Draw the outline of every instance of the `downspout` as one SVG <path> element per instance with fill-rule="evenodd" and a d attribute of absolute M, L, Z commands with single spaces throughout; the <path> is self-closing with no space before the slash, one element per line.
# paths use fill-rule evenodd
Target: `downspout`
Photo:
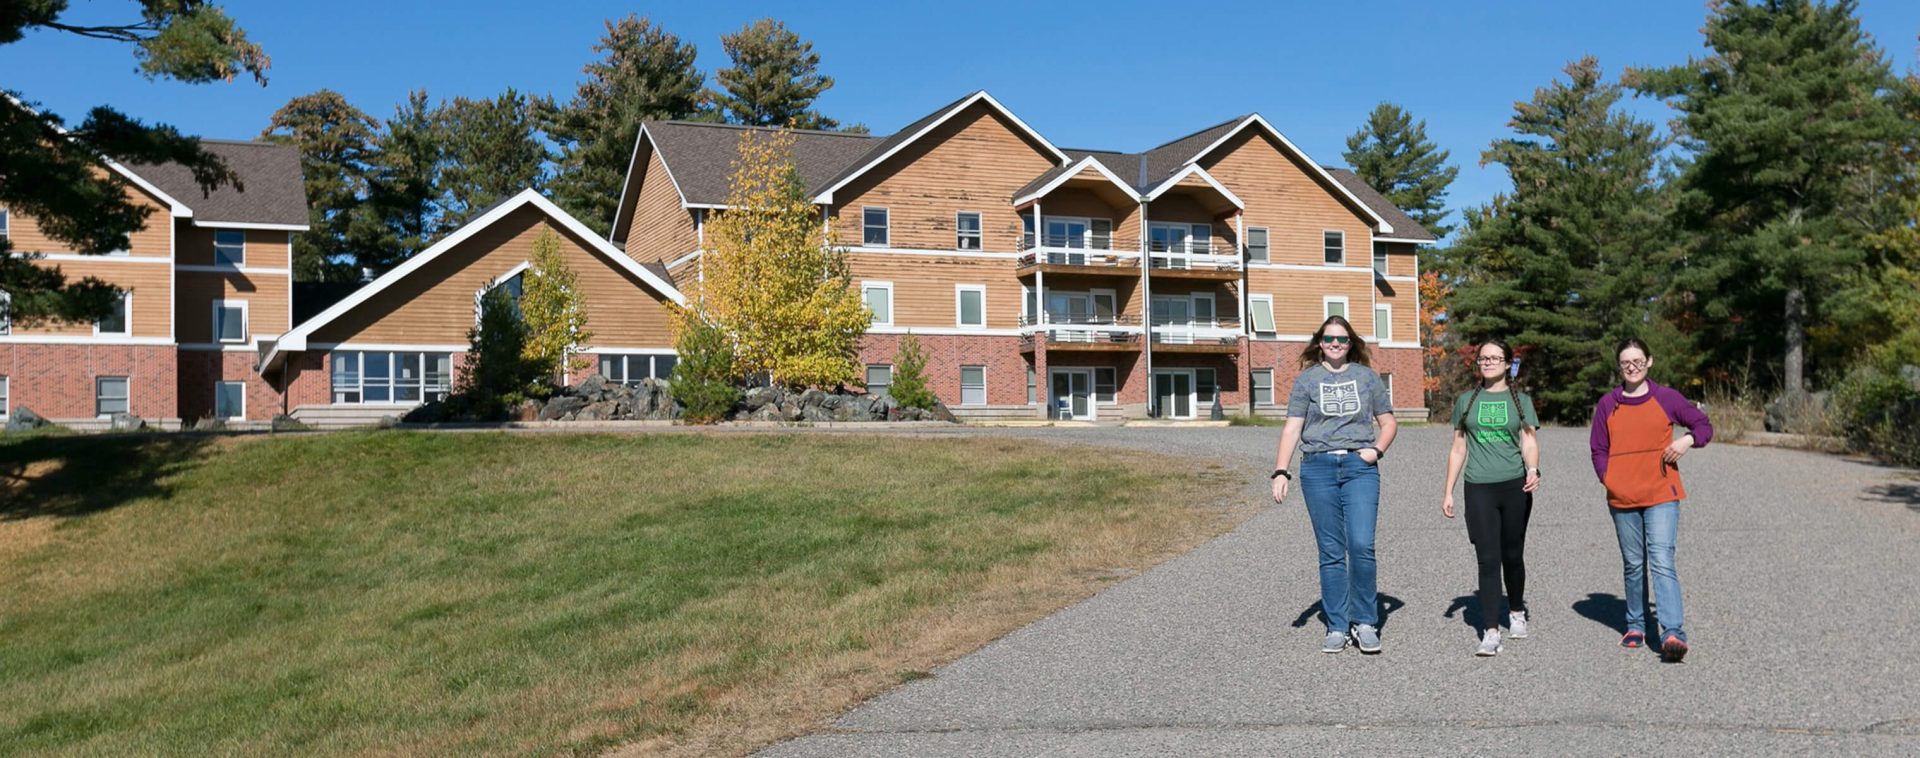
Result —
<path fill-rule="evenodd" d="M 1150 280 L 1151 259 L 1148 211 L 1149 203 L 1143 199 L 1140 204 L 1140 240 L 1143 299 L 1143 359 L 1145 363 L 1147 402 L 1147 413 L 1149 418 L 1157 418 L 1157 397 L 1154 382 L 1152 355 L 1153 349 L 1152 317 L 1151 313 L 1152 295 Z"/>
<path fill-rule="evenodd" d="M 1237 246 L 1236 254 L 1241 263 L 1240 296 L 1241 301 L 1239 314 L 1242 324 L 1240 377 L 1236 378 L 1246 391 L 1246 404 L 1245 412 L 1250 418 L 1253 414 L 1253 403 L 1251 391 L 1251 374 L 1253 363 L 1251 354 L 1252 342 L 1252 333 L 1250 319 L 1250 274 L 1244 218 L 1244 208 L 1236 211 L 1235 219 Z M 1216 386 L 1216 400 L 1219 390 Z"/>

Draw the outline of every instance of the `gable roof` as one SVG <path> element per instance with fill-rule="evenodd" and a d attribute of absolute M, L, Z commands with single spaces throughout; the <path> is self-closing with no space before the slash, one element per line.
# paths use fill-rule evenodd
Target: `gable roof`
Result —
<path fill-rule="evenodd" d="M 211 191 L 203 191 L 188 168 L 179 164 L 129 164 L 126 168 L 152 184 L 165 196 L 189 208 L 195 226 L 212 227 L 283 229 L 294 232 L 308 229 L 309 214 L 299 150 L 295 146 L 256 142 L 202 139 L 201 148 L 221 158 L 238 177 L 238 183 L 225 184 Z"/>
<path fill-rule="evenodd" d="M 1216 144 L 1248 118 L 1251 114 L 1236 117 L 1164 143 L 1139 154 L 1143 160 L 1143 175 L 1137 180 L 1144 186 L 1155 186 L 1166 180 L 1189 163 L 1196 161 L 1210 145 Z"/>
<path fill-rule="evenodd" d="M 1373 219 L 1378 232 L 1393 233 L 1399 230 L 1371 206 L 1361 200 L 1345 185 L 1334 178 L 1325 168 L 1314 162 L 1301 150 L 1258 114 L 1254 113 L 1195 133 L 1149 152 L 1165 151 L 1159 158 L 1150 158 L 1150 163 L 1158 164 L 1170 160 L 1195 145 L 1205 143 L 1178 165 L 1196 164 L 1242 131 L 1252 128 L 1262 131 L 1277 142 L 1282 150 L 1301 163 L 1360 210 Z"/>
<path fill-rule="evenodd" d="M 1070 164 L 1049 169 L 1014 193 L 1013 204 L 1017 206 L 1050 192 L 1061 184 L 1091 168 L 1136 200 L 1140 199 L 1140 194 L 1131 183 L 1123 179 L 1093 155 L 1082 154 Z"/>
<path fill-rule="evenodd" d="M 643 124 L 643 129 L 653 141 L 686 205 L 692 207 L 724 207 L 728 199 L 732 169 L 744 133 L 770 134 L 778 130 L 772 128 L 670 121 L 654 121 Z M 866 135 L 807 130 L 792 130 L 795 140 L 793 160 L 803 182 L 809 189 L 822 184 L 871 149 L 880 139 Z"/>
<path fill-rule="evenodd" d="M 1072 161 L 1070 156 L 1052 144 L 984 90 L 978 90 L 935 111 L 905 127 L 877 144 L 864 156 L 828 181 L 823 188 L 809 190 L 815 194 L 815 203 L 831 204 L 833 192 L 874 167 L 969 107 L 977 103 L 985 103 L 1009 121 L 1019 130 L 1050 153 L 1059 164 L 1066 164 Z"/>
<path fill-rule="evenodd" d="M 1350 192 L 1390 223 L 1394 231 L 1390 237 L 1376 235 L 1375 240 L 1409 241 L 1419 243 L 1438 242 L 1436 236 L 1348 169 L 1333 167 L 1323 167 Z"/>
<path fill-rule="evenodd" d="M 523 206 L 532 205 L 588 244 L 614 266 L 632 274 L 675 303 L 685 304 L 684 295 L 667 280 L 632 259 L 619 249 L 534 190 L 527 189 L 499 203 L 434 244 L 281 336 L 260 364 L 260 372 L 272 369 L 281 354 L 307 350 L 306 341 L 315 331 L 345 314 Z"/>

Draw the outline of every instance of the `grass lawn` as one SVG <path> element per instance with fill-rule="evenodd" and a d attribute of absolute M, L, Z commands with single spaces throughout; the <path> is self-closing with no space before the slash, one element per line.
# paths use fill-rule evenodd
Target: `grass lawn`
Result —
<path fill-rule="evenodd" d="M 1015 440 L 818 435 L 528 435 L 379 432 L 247 439 L 158 435 L 0 438 L 0 753 L 110 754 L 577 753 L 735 753 L 808 730 L 842 709 L 1094 591 L 1122 569 L 1145 567 L 1232 524 L 1240 510 L 1221 507 L 1237 483 L 1218 467 Z"/>

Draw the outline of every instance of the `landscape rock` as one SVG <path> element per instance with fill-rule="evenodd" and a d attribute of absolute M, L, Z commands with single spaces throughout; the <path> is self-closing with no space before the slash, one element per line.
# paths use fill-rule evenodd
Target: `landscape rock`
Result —
<path fill-rule="evenodd" d="M 608 380 L 603 376 L 597 373 L 590 376 L 571 389 L 569 394 L 586 399 L 591 403 L 603 400 L 608 393 Z"/>
<path fill-rule="evenodd" d="M 613 400 L 604 400 L 590 404 L 573 414 L 572 420 L 611 420 L 619 417 L 620 402 Z"/>
<path fill-rule="evenodd" d="M 550 399 L 540 411 L 538 419 L 542 421 L 560 420 L 588 405 L 588 400 L 575 396 L 559 396 Z"/>
<path fill-rule="evenodd" d="M 110 416 L 110 430 L 116 432 L 127 432 L 144 430 L 147 426 L 143 419 L 130 413 L 115 413 Z"/>
<path fill-rule="evenodd" d="M 305 431 L 312 429 L 307 424 L 284 414 L 280 414 L 273 417 L 270 423 L 270 430 L 276 432 Z"/>
<path fill-rule="evenodd" d="M 13 432 L 25 431 L 48 426 L 52 423 L 26 407 L 17 407 L 11 413 L 6 424 L 6 431 Z"/>

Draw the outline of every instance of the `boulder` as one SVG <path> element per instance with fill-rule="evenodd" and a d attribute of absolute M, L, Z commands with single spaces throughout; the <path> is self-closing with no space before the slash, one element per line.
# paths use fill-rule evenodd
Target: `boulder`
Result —
<path fill-rule="evenodd" d="M 575 396 L 558 396 L 547 401 L 540 411 L 537 418 L 542 421 L 561 420 L 589 405 L 586 399 Z"/>
<path fill-rule="evenodd" d="M 743 403 L 747 411 L 756 411 L 767 405 L 780 405 L 784 399 L 783 394 L 778 388 L 770 387 L 753 387 L 744 392 Z"/>
<path fill-rule="evenodd" d="M 945 404 L 936 400 L 934 407 L 928 413 L 930 419 L 950 423 L 958 423 L 958 420 Z"/>
<path fill-rule="evenodd" d="M 802 405 L 801 410 L 801 420 L 811 422 L 820 422 L 833 421 L 834 417 L 833 412 L 819 405 L 809 406 Z"/>
<path fill-rule="evenodd" d="M 827 392 L 818 389 L 810 388 L 803 391 L 800 396 L 798 403 L 802 408 L 815 408 L 820 407 L 828 396 Z"/>
<path fill-rule="evenodd" d="M 270 423 L 270 429 L 274 432 L 307 431 L 311 429 L 307 424 L 284 414 L 280 414 L 273 417 Z"/>
<path fill-rule="evenodd" d="M 590 376 L 571 389 L 570 394 L 585 399 L 590 403 L 595 403 L 607 399 L 609 386 L 605 377 L 597 373 Z"/>
<path fill-rule="evenodd" d="M 6 423 L 6 431 L 13 432 L 25 431 L 48 426 L 52 423 L 26 407 L 18 407 L 13 410 Z"/>
<path fill-rule="evenodd" d="M 210 417 L 204 417 L 194 421 L 191 425 L 190 430 L 197 432 L 216 432 L 225 431 L 227 426 L 224 420 Z"/>
<path fill-rule="evenodd" d="M 523 401 L 519 404 L 508 409 L 507 416 L 509 421 L 523 422 L 539 420 L 543 405 L 539 400 L 528 399 Z"/>
<path fill-rule="evenodd" d="M 798 421 L 802 419 L 802 409 L 798 402 L 790 398 L 782 402 L 779 408 L 781 419 L 785 421 Z"/>
<path fill-rule="evenodd" d="M 570 420 L 588 421 L 593 420 L 610 420 L 618 417 L 620 403 L 615 400 L 603 400 L 588 405 L 574 413 Z"/>
<path fill-rule="evenodd" d="M 1809 433 L 1817 430 L 1807 428 L 1810 423 L 1826 416 L 1832 393 L 1824 391 L 1811 393 L 1801 391 L 1783 393 L 1764 407 L 1764 424 L 1767 431 L 1779 433 Z"/>
<path fill-rule="evenodd" d="M 769 404 L 747 413 L 745 419 L 752 421 L 783 421 L 784 417 L 780 406 Z"/>
<path fill-rule="evenodd" d="M 146 429 L 146 422 L 141 418 L 129 413 L 115 413 L 110 416 L 110 430 L 116 432 L 123 432 L 140 431 Z"/>

